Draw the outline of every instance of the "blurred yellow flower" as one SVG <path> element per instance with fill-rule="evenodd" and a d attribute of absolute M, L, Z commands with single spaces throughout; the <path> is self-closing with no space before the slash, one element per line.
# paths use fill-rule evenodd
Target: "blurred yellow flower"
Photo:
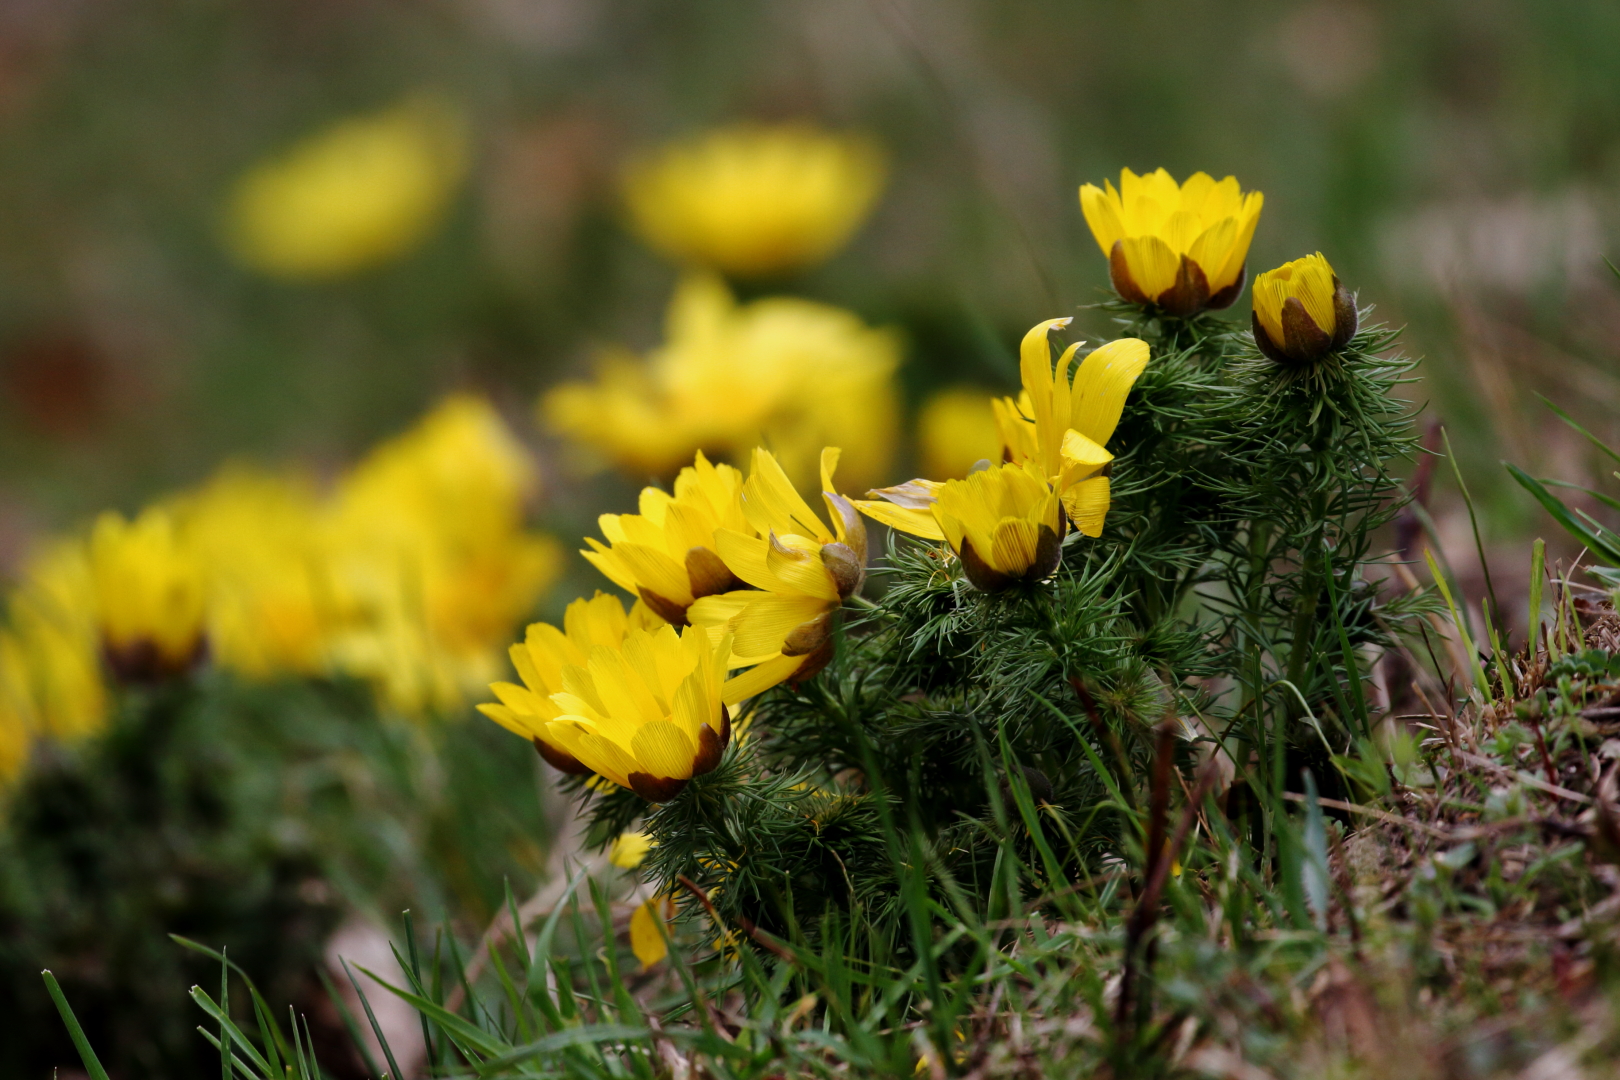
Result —
<path fill-rule="evenodd" d="M 0 630 L 0 784 L 8 783 L 21 772 L 28 759 L 33 736 L 31 688 L 28 684 L 27 664 L 15 635 Z"/>
<path fill-rule="evenodd" d="M 633 869 L 639 866 L 653 845 L 651 838 L 645 832 L 624 832 L 614 840 L 609 849 L 608 858 L 611 864 L 622 869 Z"/>
<path fill-rule="evenodd" d="M 443 101 L 423 96 L 380 113 L 341 121 L 251 169 L 239 180 L 226 208 L 226 240 L 242 264 L 268 275 L 291 280 L 314 280 L 341 277 L 394 260 L 417 247 L 438 227 L 466 171 L 467 141 L 459 118 Z"/>
<path fill-rule="evenodd" d="M 1308 362 L 1346 345 L 1357 329 L 1358 315 L 1353 296 L 1339 280 L 1327 260 L 1318 252 L 1259 275 L 1253 289 L 1252 329 L 1256 345 L 1268 357 L 1283 364 Z"/>
<path fill-rule="evenodd" d="M 842 247 L 867 215 L 884 183 L 882 154 L 866 139 L 830 134 L 800 123 L 774 126 L 743 125 L 716 130 L 690 141 L 677 143 L 632 164 L 625 175 L 625 196 L 636 230 L 653 248 L 678 261 L 739 276 L 775 275 L 820 263 Z"/>
<path fill-rule="evenodd" d="M 687 624 L 687 608 L 699 597 L 729 591 L 742 585 L 717 554 L 716 532 L 723 529 L 754 535 L 742 505 L 742 473 L 727 464 L 712 465 L 700 451 L 693 465 L 684 467 L 676 477 L 673 496 L 654 486 L 642 489 L 639 514 L 603 514 L 598 521 L 609 546 L 589 537 L 583 556 L 618 586 L 635 595 L 662 618 L 678 626 Z"/>
<path fill-rule="evenodd" d="M 998 591 L 1018 581 L 1038 581 L 1053 574 L 1061 559 L 1061 542 L 1068 526 L 1061 500 L 1036 461 L 1009 463 L 974 472 L 965 479 L 939 483 L 919 481 L 875 493 L 887 501 L 857 503 L 863 512 L 900 530 L 929 539 L 947 541 L 960 558 L 969 581 L 984 591 Z"/>
<path fill-rule="evenodd" d="M 553 539 L 524 528 L 525 502 L 538 488 L 535 465 L 486 400 L 454 394 L 405 434 L 380 445 L 340 483 L 328 514 L 326 586 L 332 594 L 337 626 L 331 646 L 337 670 L 373 681 L 390 707 L 412 715 L 453 709 L 492 680 L 499 670 L 499 649 L 559 573 L 562 551 Z"/>
<path fill-rule="evenodd" d="M 981 391 L 963 387 L 956 387 L 937 392 L 926 401 L 918 414 L 917 431 L 920 462 L 924 475 L 948 479 L 965 477 L 979 461 L 999 462 L 1001 450 L 996 416 L 989 397 Z"/>
<path fill-rule="evenodd" d="M 115 512 L 104 512 L 93 525 L 89 543 L 90 570 L 104 655 L 110 669 L 121 681 L 148 682 L 181 674 L 198 662 L 205 648 L 205 589 L 202 568 L 196 554 L 184 545 L 171 515 L 164 509 L 150 506 L 130 522 Z"/>
<path fill-rule="evenodd" d="M 680 631 L 666 624 L 656 629 L 631 628 L 617 648 L 602 644 L 592 649 L 583 665 L 568 666 L 563 672 L 565 691 L 551 695 L 562 714 L 546 723 L 547 739 L 599 775 L 655 803 L 675 798 L 693 777 L 715 769 L 730 738 L 729 716 L 721 698 L 731 641 L 725 635 L 712 643 L 707 632 L 690 627 Z"/>
<path fill-rule="evenodd" d="M 27 725 L 34 735 L 69 741 L 100 731 L 108 716 L 108 694 L 102 672 L 102 642 L 87 546 L 76 538 L 51 542 L 29 559 L 7 607 L 15 648 L 13 660 L 23 672 L 13 683 L 14 688 L 26 683 L 26 703 L 18 699 L 18 707 L 26 711 Z"/>
<path fill-rule="evenodd" d="M 665 893 L 649 899 L 635 909 L 631 916 L 629 929 L 632 951 L 641 965 L 642 971 L 647 971 L 667 956 L 675 910 L 674 898 L 671 894 Z"/>
<path fill-rule="evenodd" d="M 313 487 L 296 477 L 229 466 L 201 488 L 178 497 L 169 503 L 205 573 L 208 602 L 208 639 L 215 663 L 253 678 L 264 679 L 285 673 L 310 676 L 327 674 L 332 612 L 326 589 L 321 504 Z"/>
<path fill-rule="evenodd" d="M 1242 291 L 1246 257 L 1264 201 L 1260 192 L 1242 193 L 1234 176 L 1218 181 L 1199 171 L 1179 186 L 1163 168 L 1142 177 L 1123 169 L 1119 190 L 1105 180 L 1106 191 L 1086 183 L 1079 194 L 1083 214 L 1104 255 L 1109 259 L 1112 284 L 1121 297 L 1133 303 L 1155 305 L 1183 319 L 1204 310 L 1228 307 Z"/>
<path fill-rule="evenodd" d="M 542 759 L 564 773 L 582 775 L 592 772 L 547 735 L 547 724 L 562 714 L 562 708 L 552 701 L 552 695 L 564 691 L 564 671 L 587 666 L 592 651 L 598 647 L 617 649 L 630 629 L 654 630 L 661 622 L 639 603 L 627 615 L 619 598 L 598 592 L 592 599 L 576 599 L 565 608 L 563 630 L 542 622 L 529 625 L 524 642 L 511 646 L 509 655 L 524 685 L 496 681 L 489 687 L 500 703 L 478 705 L 480 711 L 510 731 L 533 742 Z"/>
<path fill-rule="evenodd" d="M 820 671 L 832 657 L 831 619 L 847 598 L 860 590 L 865 578 L 867 539 L 864 523 L 848 500 L 836 493 L 832 478 L 839 461 L 838 448 L 825 448 L 821 462 L 821 489 L 833 526 L 830 530 L 801 498 L 770 451 L 755 449 L 751 472 L 743 492 L 743 503 L 753 534 L 723 529 L 716 534 L 719 555 L 737 577 L 754 588 L 703 597 L 689 608 L 691 623 L 728 636 L 731 646 L 731 666 L 752 668 L 726 685 L 726 702 L 737 703 L 785 680 L 802 681 Z"/>
<path fill-rule="evenodd" d="M 718 456 L 740 457 L 757 445 L 771 446 L 790 475 L 803 483 L 813 480 L 819 448 L 832 443 L 844 447 L 846 471 L 858 486 L 880 481 L 890 464 L 896 435 L 897 409 L 893 377 L 900 360 L 900 342 L 893 331 L 870 328 L 851 312 L 796 298 L 768 298 L 740 305 L 719 278 L 692 275 L 677 290 L 669 309 L 666 344 L 641 363 L 620 353 L 606 357 L 596 383 L 566 383 L 543 396 L 540 412 L 548 426 L 638 476 L 672 474 L 701 449 Z"/>

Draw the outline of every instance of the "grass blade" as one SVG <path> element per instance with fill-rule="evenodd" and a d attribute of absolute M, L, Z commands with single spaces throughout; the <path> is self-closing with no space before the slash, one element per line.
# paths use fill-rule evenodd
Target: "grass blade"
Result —
<path fill-rule="evenodd" d="M 41 972 L 49 994 L 68 1029 L 70 1037 L 91 1080 L 109 1080 L 108 1075 L 93 1050 L 52 972 L 48 969 Z"/>

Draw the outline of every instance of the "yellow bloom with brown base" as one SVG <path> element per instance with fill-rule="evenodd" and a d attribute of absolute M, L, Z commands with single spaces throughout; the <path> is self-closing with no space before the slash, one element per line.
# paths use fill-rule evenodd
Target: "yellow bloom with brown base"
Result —
<path fill-rule="evenodd" d="M 603 514 L 598 522 L 608 545 L 587 537 L 588 549 L 580 553 L 615 584 L 639 598 L 656 614 L 678 627 L 687 623 L 687 610 L 696 599 L 741 588 L 742 583 L 718 555 L 716 535 L 721 529 L 755 536 L 742 507 L 743 475 L 727 464 L 711 464 L 700 451 L 693 465 L 683 468 L 676 478 L 673 495 L 653 486 L 642 489 L 639 514 Z"/>
<path fill-rule="evenodd" d="M 702 628 L 662 626 L 655 629 L 631 628 L 618 646 L 592 646 L 584 664 L 566 666 L 561 673 L 564 690 L 550 697 L 561 713 L 545 725 L 546 739 L 591 771 L 655 803 L 675 798 L 693 777 L 715 769 L 730 738 L 730 719 L 722 698 L 731 643 L 727 634 L 713 641 Z"/>
<path fill-rule="evenodd" d="M 1357 331 L 1358 315 L 1354 297 L 1335 274 L 1327 260 L 1318 252 L 1261 274 L 1254 282 L 1252 328 L 1257 348 L 1271 360 L 1287 365 L 1307 363 L 1345 346 Z"/>
<path fill-rule="evenodd" d="M 739 460 L 756 445 L 772 445 L 790 476 L 803 483 L 814 477 L 820 448 L 830 444 L 845 448 L 845 467 L 865 484 L 883 477 L 893 454 L 898 412 L 893 377 L 901 357 L 899 337 L 890 330 L 873 328 L 848 311 L 797 298 L 772 297 L 739 304 L 721 280 L 709 275 L 684 278 L 669 307 L 665 343 L 643 361 L 620 351 L 606 355 L 594 382 L 568 382 L 546 393 L 539 406 L 545 423 L 584 449 L 639 477 L 673 475 L 698 450 Z"/>
<path fill-rule="evenodd" d="M 1068 325 L 1068 318 L 1044 321 L 1025 334 L 1019 354 L 1023 389 L 1017 402 L 1005 397 L 992 402 L 1005 462 L 946 483 L 922 479 L 869 493 L 874 500 L 853 503 L 861 512 L 900 531 L 927 539 L 948 541 L 962 560 L 969 580 L 982 589 L 996 590 L 1021 580 L 1041 580 L 1056 570 L 1069 520 L 1084 536 L 1100 536 L 1111 499 L 1110 467 L 1114 456 L 1103 445 L 1113 436 L 1131 388 L 1149 361 L 1149 347 L 1138 338 L 1117 339 L 1092 351 L 1069 373 L 1081 343 L 1071 344 L 1053 364 L 1049 341 L 1050 330 Z"/>
<path fill-rule="evenodd" d="M 965 479 L 941 483 L 923 480 L 873 493 L 883 500 L 856 503 L 862 512 L 894 528 L 923 538 L 948 542 L 957 555 L 970 582 L 983 591 L 998 591 L 1018 582 L 1039 581 L 1053 574 L 1061 560 L 1061 545 L 1068 523 L 1061 498 L 1034 459 L 1021 464 L 1007 463 L 975 471 Z"/>
<path fill-rule="evenodd" d="M 1187 318 L 1203 310 L 1225 308 L 1235 301 L 1243 287 L 1247 254 L 1263 204 L 1261 192 L 1242 192 L 1234 176 L 1218 182 L 1200 171 L 1178 185 L 1163 168 L 1141 176 L 1123 169 L 1118 190 L 1108 181 L 1102 190 L 1088 183 L 1080 188 L 1080 202 L 1085 219 L 1109 264 L 1112 283 L 1121 297 L 1133 303 L 1154 305 L 1175 316 Z"/>
<path fill-rule="evenodd" d="M 184 545 L 170 513 L 160 508 L 148 508 L 131 522 L 113 511 L 102 514 L 93 525 L 89 545 L 90 569 L 104 656 L 112 673 L 125 682 L 150 682 L 182 674 L 200 661 L 205 648 L 205 582 L 196 554 Z"/>
<path fill-rule="evenodd" d="M 716 130 L 691 141 L 675 144 L 632 164 L 625 175 L 625 197 L 636 229 L 650 245 L 678 261 L 743 276 L 779 274 L 817 264 L 840 249 L 867 215 L 884 182 L 882 156 L 869 141 L 820 131 L 801 123 L 772 126 L 742 125 Z"/>
<path fill-rule="evenodd" d="M 1150 359 L 1149 347 L 1140 339 L 1128 338 L 1106 343 L 1085 356 L 1070 375 L 1070 367 L 1081 343 L 1071 344 L 1053 364 L 1049 341 L 1050 332 L 1071 322 L 1066 318 L 1040 322 L 1025 335 L 1019 352 L 1023 388 L 1017 401 L 1004 397 L 991 402 L 1005 463 L 1030 468 L 1052 488 L 1075 527 L 1087 537 L 1100 536 L 1111 500 L 1110 468 L 1114 456 L 1104 446 L 1112 438 L 1130 391 Z M 921 479 L 868 493 L 876 500 L 855 503 L 862 513 L 909 534 L 937 540 L 946 538 L 934 516 L 934 504 L 944 485 Z"/>
<path fill-rule="evenodd" d="M 227 241 L 241 263 L 268 275 L 291 280 L 317 280 L 344 276 L 390 261 L 417 247 L 439 225 L 466 171 L 465 135 L 458 117 L 441 101 L 420 97 L 379 114 L 344 120 L 250 170 L 237 184 L 227 211 Z"/>
<path fill-rule="evenodd" d="M 726 701 L 735 703 L 784 681 L 803 681 L 821 670 L 832 657 L 831 623 L 834 614 L 864 583 L 867 552 L 866 528 L 852 504 L 837 492 L 832 481 L 840 457 L 838 448 L 825 448 L 821 460 L 822 495 L 832 523 L 831 529 L 802 499 L 771 452 L 756 448 L 750 475 L 743 492 L 743 506 L 754 534 L 725 529 L 717 533 L 718 553 L 732 573 L 754 588 L 700 598 L 688 611 L 693 624 L 730 638 L 731 666 L 751 668 L 728 683 Z"/>
<path fill-rule="evenodd" d="M 662 622 L 638 603 L 627 614 L 619 598 L 598 592 L 591 598 L 574 600 L 565 610 L 562 630 L 543 622 L 529 625 L 523 642 L 510 646 L 509 655 L 523 685 L 496 681 L 489 686 L 500 701 L 478 705 L 479 711 L 516 735 L 531 740 L 543 760 L 564 773 L 582 775 L 592 772 L 547 735 L 547 725 L 564 712 L 551 698 L 564 690 L 564 671 L 587 666 L 593 648 L 618 649 L 631 629 L 655 630 Z"/>

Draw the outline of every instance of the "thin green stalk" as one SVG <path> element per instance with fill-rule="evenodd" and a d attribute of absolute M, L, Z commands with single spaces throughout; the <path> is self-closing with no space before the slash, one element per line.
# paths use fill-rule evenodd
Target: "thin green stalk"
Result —
<path fill-rule="evenodd" d="M 1541 625 L 1541 610 L 1545 561 L 1545 541 L 1537 537 L 1532 546 L 1532 563 L 1529 586 L 1529 603 L 1528 612 L 1529 630 L 1528 655 L 1533 662 L 1536 655 Z"/>
<path fill-rule="evenodd" d="M 1502 610 L 1496 596 L 1488 562 L 1483 545 L 1474 504 L 1449 441 L 1449 435 L 1443 426 L 1441 432 L 1447 458 L 1465 502 L 1477 551 L 1485 581 L 1488 602 L 1491 610 L 1484 613 L 1489 641 L 1494 652 L 1505 648 L 1506 642 L 1497 642 L 1489 629 L 1493 619 L 1497 625 L 1502 625 Z"/>
<path fill-rule="evenodd" d="M 1425 548 L 1425 556 L 1430 572 L 1446 603 L 1454 625 L 1458 632 L 1468 659 L 1469 668 L 1476 688 L 1479 692 L 1483 701 L 1489 702 L 1490 696 L 1488 685 L 1471 636 L 1459 613 L 1448 584 L 1435 562 L 1431 549 Z"/>

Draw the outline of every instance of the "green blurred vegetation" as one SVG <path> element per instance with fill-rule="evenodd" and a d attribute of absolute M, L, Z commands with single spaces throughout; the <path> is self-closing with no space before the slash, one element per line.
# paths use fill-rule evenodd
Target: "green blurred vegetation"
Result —
<path fill-rule="evenodd" d="M 354 911 L 374 925 L 394 925 L 407 907 L 429 925 L 443 923 L 473 937 L 501 906 L 507 888 L 533 891 L 543 866 L 548 835 L 533 754 L 510 754 L 511 738 L 489 723 L 434 729 L 378 718 L 366 688 L 356 683 L 246 684 L 220 673 L 129 695 L 104 737 L 39 759 L 8 800 L 0 845 L 0 1007 L 13 1034 L 0 1042 L 0 1073 L 37 1076 L 71 1059 L 72 1049 L 37 981 L 41 966 L 54 970 L 109 1064 L 124 1076 L 205 1076 L 212 1051 L 196 1035 L 187 988 L 211 981 L 212 964 L 175 946 L 167 935 L 176 933 L 223 949 L 276 998 L 323 1017 L 332 1012 L 318 978 L 330 934 Z"/>

